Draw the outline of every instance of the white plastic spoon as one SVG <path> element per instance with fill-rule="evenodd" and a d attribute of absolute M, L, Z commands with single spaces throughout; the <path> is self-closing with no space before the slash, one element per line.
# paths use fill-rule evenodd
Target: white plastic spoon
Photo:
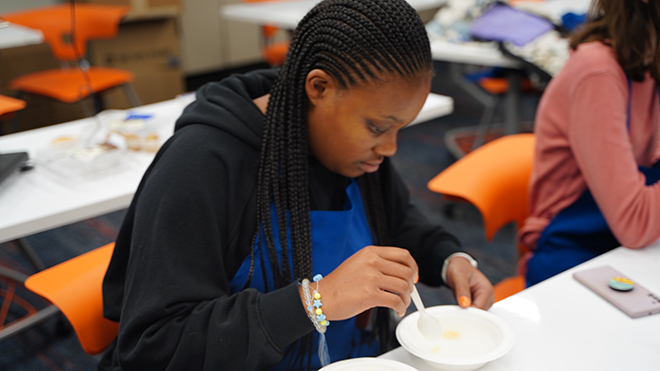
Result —
<path fill-rule="evenodd" d="M 440 321 L 436 318 L 430 315 L 426 310 L 415 286 L 413 286 L 411 297 L 419 313 L 418 328 L 421 333 L 426 339 L 430 341 L 435 342 L 441 338 L 442 334 Z"/>

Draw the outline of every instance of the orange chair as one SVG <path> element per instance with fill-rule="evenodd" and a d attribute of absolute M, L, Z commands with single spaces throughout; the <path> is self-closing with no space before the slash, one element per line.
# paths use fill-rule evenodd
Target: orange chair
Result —
<path fill-rule="evenodd" d="M 103 318 L 102 283 L 113 252 L 114 243 L 111 243 L 32 275 L 26 278 L 21 277 L 0 266 L 0 275 L 24 283 L 26 288 L 50 301 L 51 305 L 37 312 L 32 308 L 26 307 L 28 314 L 22 318 L 2 327 L 0 331 L 0 341 L 37 324 L 55 314 L 62 313 L 71 324 L 85 352 L 92 355 L 100 353 L 114 340 L 118 332 L 118 323 Z"/>
<path fill-rule="evenodd" d="M 25 282 L 25 287 L 50 301 L 64 314 L 71 324 L 85 352 L 92 355 L 100 353 L 114 340 L 118 333 L 119 324 L 103 317 L 102 283 L 113 252 L 114 242 L 37 273 L 29 277 Z"/>
<path fill-rule="evenodd" d="M 0 119 L 4 119 L 8 116 L 15 112 L 25 108 L 26 104 L 25 101 L 10 97 L 2 95 L 0 95 Z"/>
<path fill-rule="evenodd" d="M 77 4 L 73 7 L 67 3 L 0 15 L 3 20 L 28 27 L 41 30 L 55 57 L 63 64 L 63 68 L 32 73 L 17 78 L 9 82 L 10 88 L 17 91 L 49 97 L 67 103 L 77 102 L 91 95 L 116 87 L 122 86 L 131 104 L 138 106 L 140 102 L 130 84 L 133 80 L 133 74 L 124 70 L 114 68 L 88 67 L 85 59 L 87 40 L 94 39 L 108 39 L 116 36 L 120 19 L 131 9 L 127 6 L 121 6 L 90 4 Z M 70 68 L 66 65 L 70 62 L 77 62 L 80 68 Z M 75 23 L 72 22 L 72 13 L 75 18 Z"/>
<path fill-rule="evenodd" d="M 429 181 L 428 186 L 430 190 L 441 194 L 447 199 L 471 203 L 480 211 L 484 224 L 486 238 L 490 241 L 499 229 L 510 222 L 515 222 L 518 229 L 522 226 L 528 214 L 528 187 L 531 174 L 535 141 L 534 135 L 528 133 L 504 136 L 482 146 L 460 159 Z M 495 300 L 500 300 L 525 288 L 524 278 L 520 275 L 522 270 L 519 263 L 519 275 L 502 281 L 495 286 Z M 518 245 L 519 258 L 527 254 L 527 249 Z"/>
<path fill-rule="evenodd" d="M 290 44 L 289 41 L 284 41 L 276 42 L 274 39 L 279 30 L 275 25 L 263 25 L 261 27 L 263 43 L 262 52 L 262 56 L 267 63 L 272 66 L 280 66 L 284 63 L 288 49 Z M 280 0 L 244 0 L 244 2 L 250 3 L 276 1 L 282 1 Z"/>
<path fill-rule="evenodd" d="M 15 112 L 25 108 L 26 102 L 22 100 L 2 95 L 0 95 L 0 120 L 3 120 L 11 118 Z M 0 124 L 0 135 L 4 134 L 3 128 Z M 13 127 L 10 131 L 15 131 Z"/>

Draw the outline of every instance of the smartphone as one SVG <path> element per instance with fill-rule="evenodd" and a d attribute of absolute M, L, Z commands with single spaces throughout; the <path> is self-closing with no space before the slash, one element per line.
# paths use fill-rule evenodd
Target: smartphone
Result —
<path fill-rule="evenodd" d="M 609 266 L 604 266 L 574 273 L 573 277 L 578 281 L 590 289 L 633 318 L 660 313 L 660 296 L 653 293 L 646 289 L 633 279 L 617 271 Z M 623 277 L 633 280 L 634 284 L 632 290 L 628 291 L 619 291 L 609 286 L 610 278 Z"/>

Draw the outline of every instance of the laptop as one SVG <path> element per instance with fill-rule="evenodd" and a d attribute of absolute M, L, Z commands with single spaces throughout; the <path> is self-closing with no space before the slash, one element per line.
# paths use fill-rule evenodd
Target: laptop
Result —
<path fill-rule="evenodd" d="M 0 153 L 0 183 L 7 179 L 10 175 L 14 174 L 15 172 L 23 167 L 28 159 L 29 158 L 27 152 L 18 152 L 14 153 Z"/>

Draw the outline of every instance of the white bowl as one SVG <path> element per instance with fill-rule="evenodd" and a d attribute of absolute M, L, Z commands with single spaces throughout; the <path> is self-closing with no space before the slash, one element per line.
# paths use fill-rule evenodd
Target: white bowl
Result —
<path fill-rule="evenodd" d="M 367 357 L 357 358 L 338 361 L 330 364 L 320 369 L 319 371 L 418 371 L 418 370 L 410 366 L 400 362 L 392 360 Z"/>
<path fill-rule="evenodd" d="M 448 371 L 464 371 L 475 370 L 496 359 L 500 358 L 512 348 L 514 341 L 514 335 L 512 329 L 502 320 L 496 316 L 486 311 L 474 308 L 463 308 L 453 305 L 446 305 L 427 308 L 428 312 L 439 319 L 442 327 L 443 337 L 437 342 L 432 342 L 426 339 L 419 331 L 417 325 L 419 313 L 415 312 L 404 318 L 398 325 L 396 331 L 397 338 L 402 347 L 412 354 L 420 358 L 436 369 Z"/>

